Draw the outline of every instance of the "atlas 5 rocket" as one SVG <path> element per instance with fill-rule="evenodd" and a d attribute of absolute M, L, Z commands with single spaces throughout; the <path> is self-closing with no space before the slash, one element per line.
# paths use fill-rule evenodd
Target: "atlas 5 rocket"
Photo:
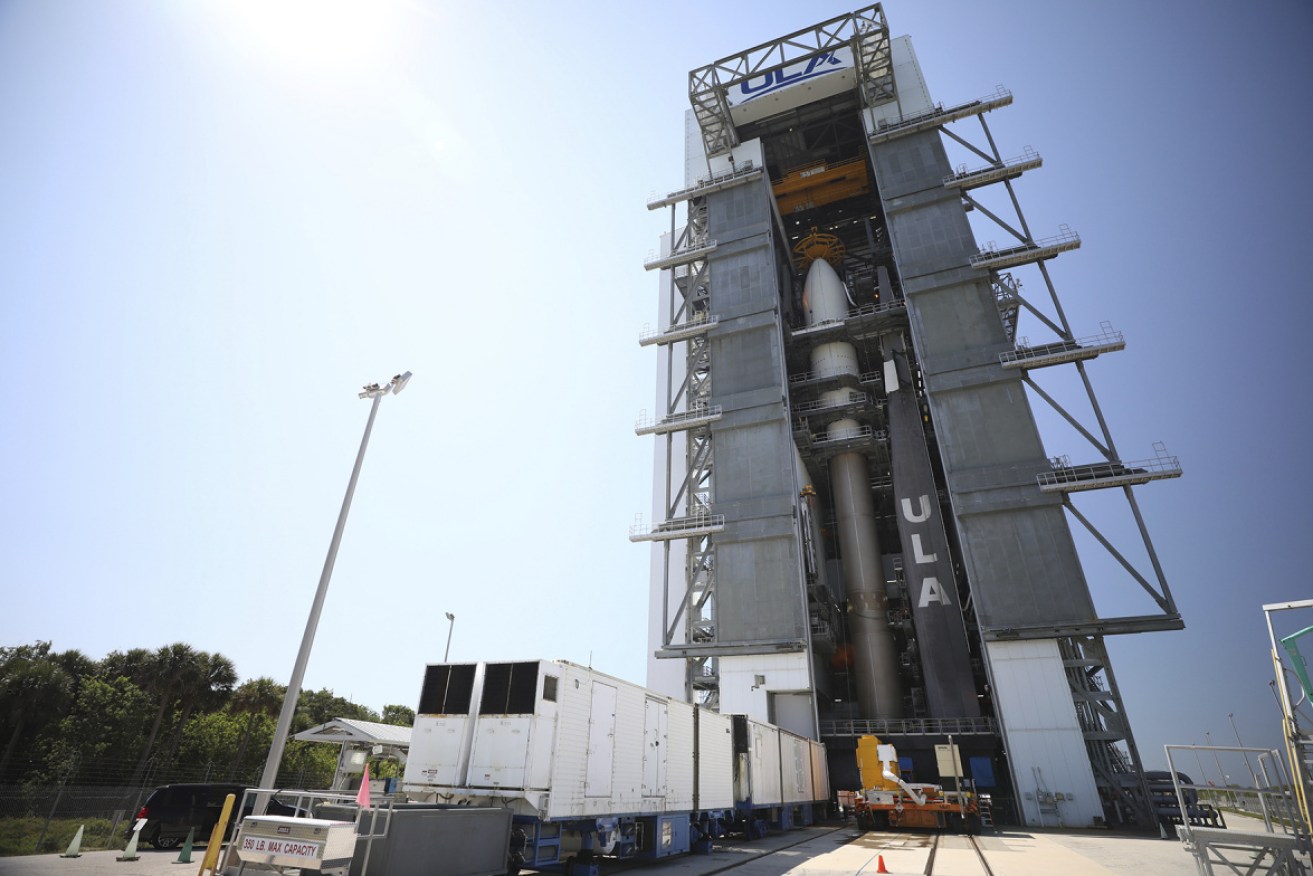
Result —
<path fill-rule="evenodd" d="M 902 716 L 903 702 L 895 644 L 888 624 L 886 592 L 866 455 L 857 450 L 837 454 L 829 463 L 839 542 L 843 560 L 844 591 L 848 603 L 854 679 L 862 716 L 880 718 Z M 822 258 L 811 263 L 804 285 L 803 303 L 809 325 L 847 317 L 849 304 L 846 289 L 832 266 Z M 816 345 L 811 354 L 811 369 L 818 377 L 859 376 L 859 362 L 853 345 L 843 340 Z M 849 417 L 827 423 L 827 438 L 844 438 L 858 434 L 859 424 Z M 849 389 L 841 388 L 827 391 L 821 399 L 838 403 L 847 402 Z"/>

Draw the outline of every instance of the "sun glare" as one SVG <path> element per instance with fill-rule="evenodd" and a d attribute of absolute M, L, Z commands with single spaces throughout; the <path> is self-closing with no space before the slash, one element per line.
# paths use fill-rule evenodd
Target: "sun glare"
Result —
<path fill-rule="evenodd" d="M 396 4 L 387 0 L 229 0 L 222 6 L 239 27 L 261 52 L 304 72 L 347 70 L 379 60 L 387 55 L 389 46 L 396 37 Z"/>

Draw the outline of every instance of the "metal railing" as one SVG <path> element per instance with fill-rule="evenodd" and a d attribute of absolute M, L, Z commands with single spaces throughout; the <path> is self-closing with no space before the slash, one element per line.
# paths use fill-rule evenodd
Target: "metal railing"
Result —
<path fill-rule="evenodd" d="M 658 419 L 643 413 L 635 423 L 635 432 L 641 435 L 657 431 L 673 431 L 715 421 L 722 416 L 723 408 L 719 405 L 701 405 L 687 411 L 672 413 Z"/>
<path fill-rule="evenodd" d="M 1062 358 L 1066 355 L 1084 352 L 1094 355 L 1098 353 L 1124 348 L 1125 344 L 1123 333 L 1112 329 L 1109 323 L 1104 322 L 1102 333 L 1071 339 L 1064 339 L 1047 343 L 1031 345 L 1026 338 L 1021 339 L 1015 350 L 999 353 L 1000 364 L 1006 365 L 1044 358 Z"/>
<path fill-rule="evenodd" d="M 965 163 L 957 167 L 954 174 L 943 177 L 943 183 L 947 186 L 970 180 L 977 177 L 990 177 L 996 174 L 1006 175 L 1014 171 L 1019 172 L 1040 166 L 1042 159 L 1038 152 L 1031 147 L 1026 146 L 1023 155 L 1001 160 L 999 164 L 990 164 L 968 169 Z"/>
<path fill-rule="evenodd" d="M 925 128 L 937 127 L 941 124 L 947 123 L 1009 105 L 1013 99 L 1012 92 L 1000 84 L 992 94 L 964 103 L 945 108 L 942 103 L 937 103 L 929 110 L 892 119 L 879 120 L 876 132 L 870 137 L 872 141 L 878 143 L 902 134 L 909 134 Z"/>
<path fill-rule="evenodd" d="M 1158 452 L 1156 458 L 1123 462 L 1116 461 L 1077 465 L 1071 465 L 1067 455 L 1055 457 L 1050 460 L 1052 471 L 1039 473 L 1036 480 L 1042 488 L 1110 480 L 1124 480 L 1133 479 L 1148 480 L 1179 476 L 1182 472 L 1178 457 L 1168 454 L 1162 442 L 1155 442 L 1155 448 Z"/>
<path fill-rule="evenodd" d="M 686 517 L 672 518 L 653 524 L 648 524 L 639 520 L 629 527 L 629 540 L 642 540 L 667 536 L 672 537 L 690 536 L 704 532 L 723 530 L 725 523 L 725 515 L 705 513 Z"/>
<path fill-rule="evenodd" d="M 873 735 L 883 737 L 891 735 L 989 735 L 998 732 L 994 720 L 987 717 L 965 717 L 961 718 L 920 718 L 861 719 L 822 721 L 820 727 L 820 736 L 852 736 Z"/>
<path fill-rule="evenodd" d="M 650 248 L 648 255 L 643 264 L 646 270 L 676 266 L 696 259 L 716 249 L 717 240 L 706 238 L 693 240 L 663 256 L 659 256 L 656 250 Z"/>
<path fill-rule="evenodd" d="M 727 182 L 734 182 L 761 172 L 763 168 L 755 167 L 753 161 L 747 160 L 743 164 L 726 171 L 699 178 L 691 185 L 662 195 L 655 190 L 650 190 L 647 203 L 648 209 L 655 209 L 681 201 L 693 196 L 701 189 L 709 189 Z"/>
<path fill-rule="evenodd" d="M 853 429 L 844 429 L 844 434 L 831 437 L 829 433 L 811 434 L 811 445 L 820 447 L 862 440 L 887 441 L 887 433 L 883 430 L 876 430 L 868 425 L 861 425 Z"/>
<path fill-rule="evenodd" d="M 850 407 L 854 405 L 869 404 L 870 400 L 869 396 L 865 393 L 849 390 L 846 400 L 830 399 L 819 399 L 800 403 L 793 406 L 794 413 L 807 414 Z"/>
<path fill-rule="evenodd" d="M 695 334 L 708 329 L 717 325 L 719 321 L 719 316 L 700 312 L 687 322 L 672 324 L 663 329 L 653 329 L 650 323 L 643 326 L 639 336 L 639 345 L 648 345 L 664 337 L 679 336 L 685 333 Z"/>
<path fill-rule="evenodd" d="M 867 304 L 849 309 L 844 317 L 822 320 L 811 325 L 794 329 L 791 334 L 796 337 L 835 329 L 844 326 L 851 320 L 867 317 L 882 316 L 905 310 L 906 306 L 904 301 L 900 299 L 892 302 Z"/>
<path fill-rule="evenodd" d="M 1063 223 L 1059 234 L 1050 237 L 1034 240 L 1009 247 L 999 248 L 993 240 L 989 242 L 977 253 L 971 256 L 969 261 L 972 266 L 981 267 L 998 262 L 1006 262 L 1007 267 L 1040 257 L 1049 257 L 1060 252 L 1079 247 L 1081 240 L 1078 234 Z"/>

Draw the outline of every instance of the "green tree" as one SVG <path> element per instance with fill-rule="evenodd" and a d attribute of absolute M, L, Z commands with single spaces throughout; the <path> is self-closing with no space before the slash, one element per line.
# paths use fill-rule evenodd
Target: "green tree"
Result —
<path fill-rule="evenodd" d="M 407 706 L 395 704 L 384 705 L 382 713 L 382 723 L 393 725 L 413 726 L 416 715 L 415 710 Z"/>
<path fill-rule="evenodd" d="M 46 762 L 52 775 L 73 764 L 77 765 L 79 778 L 84 781 L 112 783 L 124 781 L 130 754 L 139 745 L 145 725 L 153 710 L 150 697 L 124 676 L 120 675 L 109 679 L 94 677 L 84 679 L 71 710 L 56 726 L 56 732 L 45 742 Z"/>
<path fill-rule="evenodd" d="M 323 788 L 331 784 L 337 768 L 338 747 L 321 743 L 291 740 L 287 744 L 278 774 L 278 787 Z"/>
<path fill-rule="evenodd" d="M 70 676 L 74 683 L 75 695 L 84 681 L 100 674 L 101 668 L 97 661 L 91 659 L 76 648 L 51 655 L 53 660 Z"/>
<path fill-rule="evenodd" d="M 226 711 L 196 713 L 186 724 L 178 750 L 179 762 L 195 770 L 195 775 L 187 774 L 189 778 L 215 780 L 233 777 L 228 772 L 243 735 L 245 718 Z M 180 770 L 175 775 L 184 775 Z"/>
<path fill-rule="evenodd" d="M 302 691 L 298 700 L 298 704 L 292 727 L 293 732 L 298 732 L 338 718 L 347 718 L 378 722 L 380 716 L 371 709 L 354 703 L 344 698 L 337 696 L 329 689 L 322 689 L 318 691 Z"/>
<path fill-rule="evenodd" d="M 126 652 L 112 651 L 100 663 L 98 675 L 105 680 L 121 677 L 129 680 L 140 689 L 145 690 L 148 685 L 148 680 L 151 674 L 154 655 L 150 650 L 143 648 L 134 648 Z"/>
<path fill-rule="evenodd" d="M 143 777 L 162 723 L 166 714 L 173 709 L 178 699 L 196 679 L 199 674 L 198 666 L 202 657 L 191 646 L 184 643 L 176 643 L 159 648 L 144 667 L 144 689 L 156 699 L 157 711 L 130 782 L 136 785 Z"/>
<path fill-rule="evenodd" d="M 258 723 L 262 717 L 271 722 L 277 717 L 286 693 L 286 687 L 278 684 L 272 678 L 262 677 L 246 681 L 235 690 L 228 704 L 229 712 L 246 716 L 244 729 L 238 749 L 229 769 L 230 775 L 235 775 L 243 768 L 249 745 Z M 269 736 L 272 741 L 272 725 Z"/>
<path fill-rule="evenodd" d="M 0 648 L 0 711 L 9 730 L 8 740 L 0 759 L 0 776 L 5 775 L 15 751 L 26 730 L 40 728 L 46 723 L 58 719 L 70 705 L 75 682 L 50 653 L 50 642 L 38 642 L 33 645 Z"/>
<path fill-rule="evenodd" d="M 179 715 L 165 761 L 169 763 L 174 762 L 186 723 L 193 712 L 198 707 L 207 712 L 221 707 L 232 694 L 237 678 L 235 667 L 230 659 L 217 652 L 213 654 L 201 651 L 197 653 L 197 661 L 187 666 L 183 682 L 178 690 Z"/>

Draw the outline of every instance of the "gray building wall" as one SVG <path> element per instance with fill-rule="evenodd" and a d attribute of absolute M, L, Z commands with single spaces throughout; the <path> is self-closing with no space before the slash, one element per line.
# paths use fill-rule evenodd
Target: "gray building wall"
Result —
<path fill-rule="evenodd" d="M 1083 623 L 1095 620 L 1095 612 L 1060 500 L 1038 492 L 1034 475 L 1049 467 L 1021 379 L 1000 367 L 997 354 L 1010 348 L 986 271 L 970 268 L 968 258 L 978 250 L 958 194 L 941 183 L 952 172 L 937 131 L 901 137 L 872 147 L 873 163 L 906 299 L 913 342 L 919 358 L 978 619 L 985 633 L 1019 627 Z"/>
<path fill-rule="evenodd" d="M 791 640 L 801 649 L 807 640 L 807 618 L 801 581 L 799 543 L 795 513 L 797 483 L 793 470 L 793 442 L 785 403 L 786 379 L 768 183 L 765 178 L 707 196 L 709 236 L 719 244 L 710 257 L 710 309 L 721 321 L 709 336 L 712 377 L 711 404 L 723 406 L 723 417 L 712 425 L 714 513 L 726 515 L 725 531 L 715 536 L 717 639 L 720 645 Z"/>

